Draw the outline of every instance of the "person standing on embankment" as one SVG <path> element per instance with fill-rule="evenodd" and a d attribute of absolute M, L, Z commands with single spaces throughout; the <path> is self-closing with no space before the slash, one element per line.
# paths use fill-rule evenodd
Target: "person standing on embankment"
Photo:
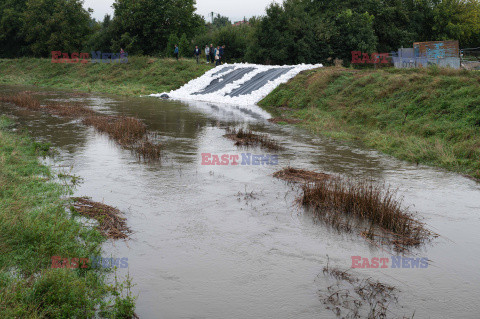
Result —
<path fill-rule="evenodd" d="M 210 63 L 210 49 L 207 44 L 205 47 L 205 52 L 207 63 Z"/>
<path fill-rule="evenodd" d="M 179 57 L 179 50 L 178 45 L 175 44 L 174 55 L 177 61 L 178 61 Z"/>
<path fill-rule="evenodd" d="M 218 46 L 215 50 L 215 64 L 216 66 L 220 65 L 220 47 Z"/>
<path fill-rule="evenodd" d="M 219 63 L 221 66 L 222 62 L 222 61 L 224 53 L 224 47 L 226 46 L 220 46 L 219 49 Z"/>
<path fill-rule="evenodd" d="M 197 47 L 199 46 L 195 46 L 194 52 L 194 56 L 196 59 L 197 64 L 199 64 L 199 60 L 200 52 L 201 52 L 199 48 Z"/>
<path fill-rule="evenodd" d="M 214 49 L 213 44 L 211 44 L 210 47 L 210 59 L 211 63 L 214 63 L 215 61 L 215 47 Z"/>

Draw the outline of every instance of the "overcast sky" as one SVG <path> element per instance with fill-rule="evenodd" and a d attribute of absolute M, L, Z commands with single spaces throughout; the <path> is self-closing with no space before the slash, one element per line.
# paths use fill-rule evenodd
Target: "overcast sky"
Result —
<path fill-rule="evenodd" d="M 255 15 L 263 15 L 265 12 L 265 7 L 269 5 L 272 1 L 279 2 L 283 2 L 280 0 L 197 0 L 197 12 L 205 17 L 209 22 L 208 16 L 211 11 L 229 17 L 233 22 L 235 21 L 242 20 L 244 16 L 248 18 Z M 84 0 L 84 7 L 94 9 L 93 17 L 98 20 L 102 20 L 106 13 L 113 15 L 113 10 L 111 6 L 114 0 Z"/>

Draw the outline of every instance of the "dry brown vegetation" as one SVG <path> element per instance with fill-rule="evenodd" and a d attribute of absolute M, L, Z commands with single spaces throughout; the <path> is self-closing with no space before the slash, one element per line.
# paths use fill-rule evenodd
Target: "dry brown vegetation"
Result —
<path fill-rule="evenodd" d="M 338 229 L 347 230 L 353 229 L 351 223 L 356 221 L 356 228 L 367 226 L 366 230 L 360 234 L 369 240 L 377 240 L 382 243 L 392 245 L 398 250 L 403 250 L 413 246 L 418 246 L 433 235 L 415 218 L 413 214 L 402 208 L 401 201 L 396 199 L 396 192 L 382 185 L 367 181 L 354 181 L 339 177 L 332 178 L 317 180 L 313 183 L 307 183 L 303 185 L 303 195 L 298 200 L 303 206 L 313 210 L 316 216 Z"/>
<path fill-rule="evenodd" d="M 146 125 L 136 118 L 120 116 L 95 115 L 84 118 L 82 122 L 86 125 L 92 126 L 100 132 L 105 133 L 120 144 L 123 145 L 128 145 L 142 139 L 147 132 Z"/>
<path fill-rule="evenodd" d="M 311 182 L 328 179 L 332 177 L 331 175 L 323 173 L 319 173 L 311 171 L 301 170 L 303 169 L 296 169 L 291 167 L 287 167 L 273 174 L 274 177 L 290 182 Z"/>
<path fill-rule="evenodd" d="M 126 239 L 131 232 L 126 223 L 126 219 L 120 216 L 123 214 L 117 209 L 101 203 L 94 202 L 87 198 L 73 198 L 73 206 L 74 210 L 83 216 L 97 220 L 99 224 L 97 228 L 105 237 L 112 239 Z"/>
<path fill-rule="evenodd" d="M 148 161 L 149 160 L 157 160 L 161 158 L 162 148 L 161 144 L 157 144 L 150 142 L 147 138 L 141 141 L 140 141 L 138 145 L 133 148 L 134 151 L 137 155 L 140 160 Z"/>
<path fill-rule="evenodd" d="M 395 294 L 399 291 L 394 287 L 369 278 L 361 280 L 346 271 L 342 271 L 336 268 L 331 268 L 327 265 L 323 270 L 323 274 L 328 277 L 335 279 L 336 283 L 331 285 L 324 291 L 319 291 L 319 295 L 326 308 L 335 313 L 337 317 L 346 318 L 367 318 L 371 319 L 384 318 L 407 318 L 403 316 L 395 316 L 389 307 L 398 305 L 398 298 Z"/>
<path fill-rule="evenodd" d="M 135 152 L 140 159 L 147 160 L 159 160 L 161 156 L 161 145 L 153 143 L 147 139 L 148 132 L 145 124 L 138 119 L 131 117 L 107 115 L 102 115 L 92 110 L 77 103 L 66 103 L 50 102 L 43 105 L 37 100 L 30 95 L 24 94 L 18 94 L 11 96 L 0 96 L 0 102 L 5 102 L 12 103 L 20 107 L 26 108 L 35 111 L 42 111 L 63 117 L 81 118 L 83 124 L 94 127 L 99 132 L 106 134 L 121 146 Z"/>
<path fill-rule="evenodd" d="M 266 134 L 256 134 L 249 130 L 245 130 L 242 128 L 238 130 L 234 128 L 226 128 L 227 134 L 224 136 L 234 141 L 236 146 L 259 146 L 271 150 L 279 150 L 283 149 L 278 142 L 272 139 Z"/>

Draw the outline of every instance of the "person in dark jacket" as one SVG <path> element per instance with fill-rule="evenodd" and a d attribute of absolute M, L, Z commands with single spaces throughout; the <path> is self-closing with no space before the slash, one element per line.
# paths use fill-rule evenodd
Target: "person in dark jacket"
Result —
<path fill-rule="evenodd" d="M 178 62 L 179 56 L 179 49 L 177 45 L 175 45 L 174 54 L 175 57 Z"/>
<path fill-rule="evenodd" d="M 217 62 L 215 60 L 215 47 L 214 49 L 213 44 L 211 44 L 210 47 L 210 59 L 211 63 Z"/>
<path fill-rule="evenodd" d="M 219 63 L 221 66 L 223 59 L 224 61 L 224 53 L 225 45 L 224 45 L 220 47 L 219 48 L 219 57 L 220 55 Z"/>
<path fill-rule="evenodd" d="M 199 50 L 198 46 L 195 46 L 194 55 L 195 59 L 196 57 L 197 64 L 199 64 L 199 57 L 201 53 L 200 48 Z"/>

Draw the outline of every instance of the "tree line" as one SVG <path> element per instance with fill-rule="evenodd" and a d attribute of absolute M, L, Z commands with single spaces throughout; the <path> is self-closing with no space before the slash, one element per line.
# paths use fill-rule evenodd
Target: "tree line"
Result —
<path fill-rule="evenodd" d="M 234 27 L 228 18 L 218 15 L 210 23 L 196 13 L 195 0 L 116 0 L 113 5 L 114 11 L 113 18 L 107 15 L 101 22 L 91 18 L 91 12 L 83 8 L 83 0 L 3 0 L 0 4 L 0 57 L 11 58 L 25 56 L 48 57 L 51 51 L 76 52 L 117 52 L 122 48 L 131 55 L 172 56 L 174 44 L 179 44 L 181 56 L 190 57 L 196 44 L 203 49 L 207 44 L 226 45 L 226 60 L 270 64 L 327 63 L 335 57 L 349 62 L 351 51 L 374 52 L 389 52 L 400 47 L 411 47 L 414 41 L 459 40 L 461 47 L 480 47 L 480 3 L 476 0 L 286 0 L 281 4 L 273 3 L 267 7 L 265 15 L 252 18 L 240 25 Z"/>

